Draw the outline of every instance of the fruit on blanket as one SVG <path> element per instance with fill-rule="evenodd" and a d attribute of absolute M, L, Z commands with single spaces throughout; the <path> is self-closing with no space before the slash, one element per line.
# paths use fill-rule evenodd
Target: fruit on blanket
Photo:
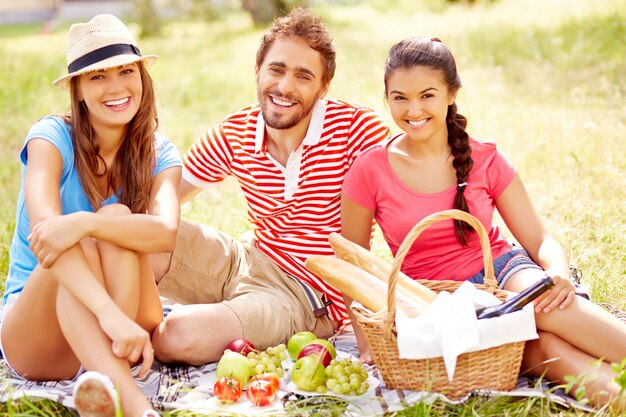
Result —
<path fill-rule="evenodd" d="M 326 386 L 328 390 L 336 394 L 353 396 L 365 394 L 369 388 L 368 380 L 369 376 L 367 372 L 361 363 L 357 361 L 353 361 L 349 358 L 340 358 L 342 359 L 332 361 L 325 369 L 326 379 Z"/>
<path fill-rule="evenodd" d="M 292 360 L 296 361 L 300 352 L 304 346 L 317 339 L 317 337 L 314 333 L 307 331 L 302 331 L 294 334 L 288 341 L 287 348 L 289 355 Z"/>
<path fill-rule="evenodd" d="M 337 354 L 335 349 L 333 345 L 328 340 L 324 339 L 316 339 L 309 343 L 310 344 L 318 344 L 325 347 L 331 355 L 331 359 L 335 359 Z"/>
<path fill-rule="evenodd" d="M 245 356 L 250 352 L 256 351 L 256 348 L 254 344 L 248 340 L 239 338 L 233 340 L 225 347 L 224 351 L 229 350 L 235 352 L 240 353 Z"/>
<path fill-rule="evenodd" d="M 276 374 L 280 379 L 284 374 L 284 370 L 281 363 L 287 358 L 287 349 L 284 343 L 273 347 L 269 347 L 264 351 L 251 351 L 247 356 L 249 362 L 253 369 L 253 375 L 257 375 L 269 372 Z"/>
<path fill-rule="evenodd" d="M 291 372 L 291 377 L 293 382 L 297 387 L 299 389 L 306 391 L 316 391 L 318 387 L 325 385 L 326 378 L 325 369 L 318 356 L 316 355 L 308 355 L 297 360 Z"/>
<path fill-rule="evenodd" d="M 219 360 L 216 371 L 216 375 L 218 379 L 222 377 L 228 377 L 236 379 L 240 383 L 242 387 L 245 386 L 252 375 L 252 367 L 249 362 L 247 357 L 244 356 L 239 353 L 230 351 L 226 351 Z"/>
<path fill-rule="evenodd" d="M 272 382 L 265 380 L 261 379 L 257 379 L 251 381 L 248 385 L 246 392 L 246 396 L 251 403 L 256 406 L 265 406 L 270 404 L 274 400 L 276 393 Z"/>
<path fill-rule="evenodd" d="M 240 397 L 242 392 L 242 388 L 240 382 L 233 378 L 227 377 L 220 377 L 216 382 L 213 387 L 213 391 L 215 395 L 218 400 L 224 403 L 233 403 L 238 401 Z"/>
<path fill-rule="evenodd" d="M 272 386 L 276 392 L 279 391 L 280 387 L 280 382 L 279 377 L 274 373 L 268 372 L 258 375 L 252 376 L 252 377 L 249 382 L 249 384 L 257 380 L 260 380 L 270 382 Z"/>
<path fill-rule="evenodd" d="M 324 367 L 328 366 L 333 358 L 327 347 L 317 343 L 312 342 L 304 347 L 300 352 L 297 359 L 310 355 L 317 355 L 317 356 Z"/>

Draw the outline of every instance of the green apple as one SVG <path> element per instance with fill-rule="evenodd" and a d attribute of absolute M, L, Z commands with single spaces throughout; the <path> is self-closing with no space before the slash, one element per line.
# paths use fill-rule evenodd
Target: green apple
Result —
<path fill-rule="evenodd" d="M 304 346 L 317 339 L 317 337 L 314 333 L 307 331 L 302 331 L 294 334 L 289 340 L 287 346 L 288 354 L 292 360 L 296 361 L 300 352 Z"/>
<path fill-rule="evenodd" d="M 308 355 L 297 360 L 291 372 L 291 378 L 294 384 L 300 389 L 306 391 L 316 391 L 317 387 L 325 385 L 326 374 L 325 373 L 325 368 L 317 355 Z"/>
<path fill-rule="evenodd" d="M 316 339 L 307 344 L 318 344 L 323 346 L 327 349 L 330 354 L 332 359 L 336 359 L 336 351 L 333 345 L 328 340 L 322 339 Z"/>
<path fill-rule="evenodd" d="M 225 376 L 235 379 L 244 387 L 252 375 L 253 368 L 248 359 L 248 358 L 239 353 L 230 351 L 226 351 L 219 360 L 216 370 L 216 375 L 218 379 Z"/>

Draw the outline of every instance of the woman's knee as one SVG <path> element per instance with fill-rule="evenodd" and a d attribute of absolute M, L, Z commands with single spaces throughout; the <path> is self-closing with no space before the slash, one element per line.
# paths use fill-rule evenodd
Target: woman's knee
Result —
<path fill-rule="evenodd" d="M 104 253 L 106 254 L 111 251 L 114 251 L 112 255 L 117 256 L 121 252 L 134 252 L 122 247 L 112 243 L 105 241 L 99 240 L 95 240 L 98 251 L 101 257 Z M 122 204 L 110 204 L 100 208 L 97 212 L 98 214 L 115 215 L 125 215 L 132 214 L 129 208 Z"/>
<path fill-rule="evenodd" d="M 572 346 L 567 342 L 554 333 L 548 332 L 539 332 L 539 338 L 537 341 L 538 349 L 545 358 L 546 359 L 551 359 L 559 356 L 563 354 L 565 350 Z"/>
<path fill-rule="evenodd" d="M 96 212 L 102 214 L 117 215 L 121 215 L 132 214 L 131 210 L 124 204 L 115 203 L 113 204 L 109 204 L 102 207 Z"/>

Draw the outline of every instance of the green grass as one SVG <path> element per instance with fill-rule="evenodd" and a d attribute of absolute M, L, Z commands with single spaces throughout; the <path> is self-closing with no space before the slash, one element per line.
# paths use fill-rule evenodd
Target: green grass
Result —
<path fill-rule="evenodd" d="M 338 52 L 338 68 L 329 95 L 373 107 L 393 126 L 383 99 L 382 68 L 388 49 L 395 41 L 421 33 L 441 38 L 454 52 L 464 85 L 459 96 L 459 110 L 469 118 L 469 133 L 480 137 L 493 138 L 515 163 L 538 209 L 552 233 L 565 246 L 573 261 L 581 270 L 595 300 L 626 308 L 626 160 L 623 135 L 626 130 L 626 80 L 623 74 L 626 63 L 626 2 L 607 0 L 517 0 L 481 1 L 471 8 L 460 3 L 446 8 L 441 0 L 397 0 L 389 2 L 375 1 L 369 5 L 362 1 L 346 1 L 331 5 L 316 1 L 317 9 L 333 32 Z M 220 21 L 171 22 L 163 26 L 163 38 L 141 40 L 141 50 L 162 57 L 152 70 L 158 88 L 161 128 L 183 151 L 206 129 L 255 99 L 254 58 L 261 30 L 253 27 L 246 14 L 234 12 L 224 15 Z M 50 33 L 42 34 L 38 25 L 0 27 L 0 121 L 0 249 L 0 287 L 6 277 L 19 183 L 19 149 L 31 124 L 48 113 L 62 113 L 68 105 L 67 95 L 49 84 L 64 71 L 66 25 L 56 28 Z M 208 190 L 183 208 L 183 217 L 202 221 L 236 235 L 248 229 L 245 204 L 235 181 L 228 181 L 219 188 Z M 401 413 L 408 416 L 579 415 L 535 399 L 520 401 L 472 399 L 468 404 L 454 407 L 417 405 Z M 33 415 L 39 409 L 41 415 L 58 415 L 60 409 L 54 403 L 21 401 L 12 408 L 0 405 L 0 415 Z M 390 259 L 384 243 L 377 233 L 373 251 Z"/>

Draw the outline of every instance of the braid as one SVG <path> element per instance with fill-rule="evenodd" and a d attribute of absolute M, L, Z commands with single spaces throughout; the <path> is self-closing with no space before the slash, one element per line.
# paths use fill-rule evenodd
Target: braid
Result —
<path fill-rule="evenodd" d="M 471 146 L 469 142 L 469 137 L 465 129 L 467 125 L 467 119 L 457 112 L 456 102 L 448 107 L 448 113 L 446 121 L 448 129 L 448 143 L 451 148 L 451 152 L 453 157 L 453 166 L 456 170 L 457 184 L 457 191 L 455 197 L 453 208 L 461 210 L 469 213 L 469 208 L 466 200 L 464 194 L 469 173 L 473 165 L 473 161 L 471 158 Z M 454 220 L 454 227 L 457 240 L 463 246 L 467 245 L 470 235 L 473 231 L 472 227 L 466 223 L 458 220 Z"/>

